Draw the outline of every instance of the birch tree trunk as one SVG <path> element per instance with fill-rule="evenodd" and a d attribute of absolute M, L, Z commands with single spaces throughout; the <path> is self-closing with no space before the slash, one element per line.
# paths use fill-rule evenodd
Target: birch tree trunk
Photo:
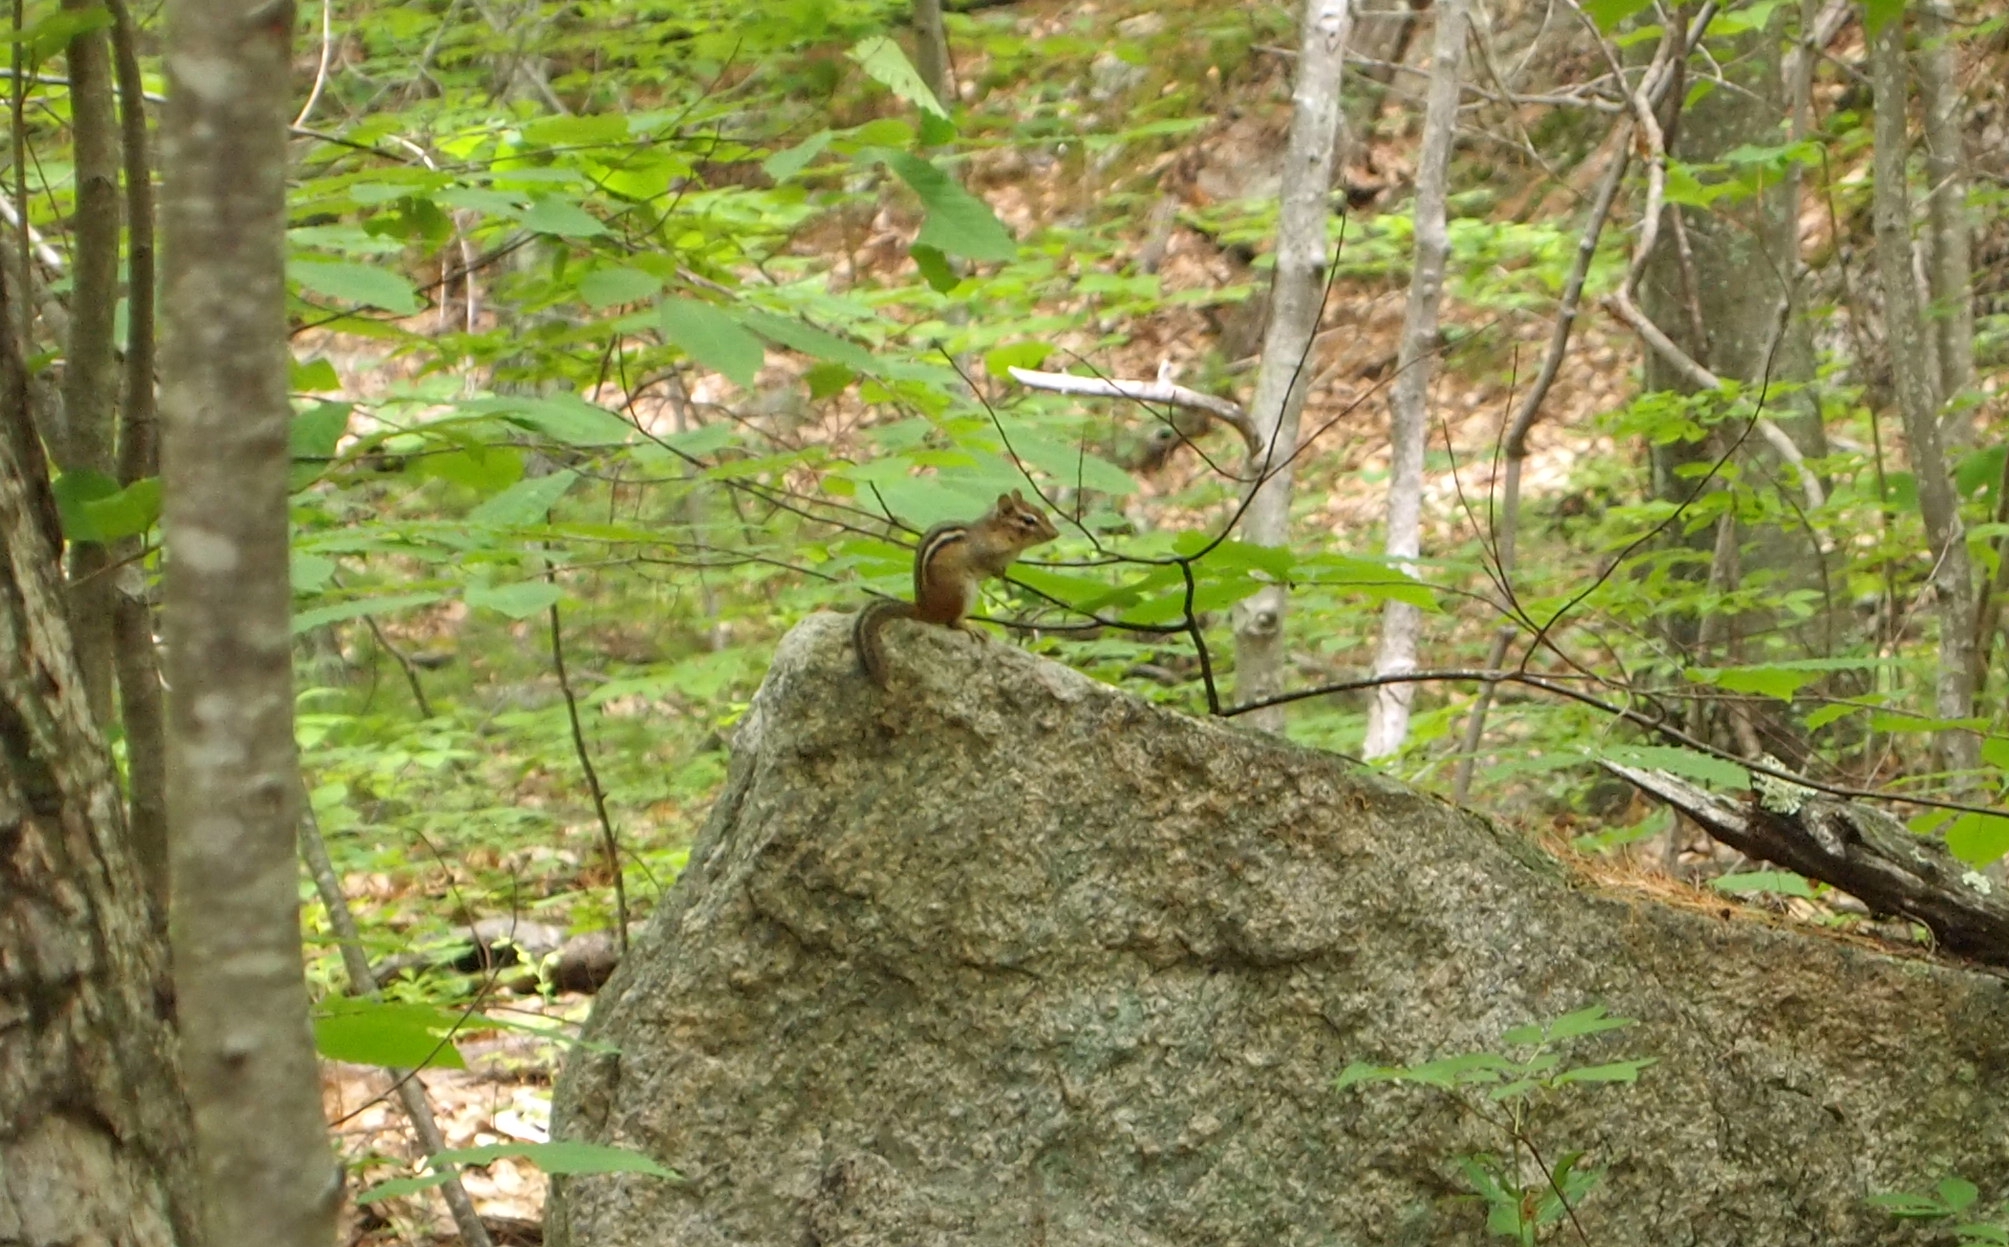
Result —
<path fill-rule="evenodd" d="M 1352 21 L 1350 0 L 1306 0 L 1282 187 L 1270 321 L 1265 337 L 1252 410 L 1263 448 L 1251 460 L 1261 468 L 1246 512 L 1244 537 L 1254 543 L 1279 546 L 1287 544 L 1292 486 L 1291 461 L 1297 450 L 1299 421 L 1312 371 L 1310 353 L 1330 264 L 1326 235 L 1339 118 L 1341 69 Z M 1236 605 L 1236 701 L 1248 703 L 1281 693 L 1284 672 L 1286 599 L 1282 587 L 1272 586 Z M 1283 709 L 1269 708 L 1250 715 L 1257 728 L 1281 731 Z"/>
<path fill-rule="evenodd" d="M 327 1247 L 340 1183 L 321 1114 L 302 963 L 295 838 L 299 782 L 292 721 L 287 492 L 289 406 L 283 268 L 291 6 L 256 0 L 173 0 L 168 9 L 163 215 L 164 298 L 161 411 L 169 710 L 168 791 L 173 889 L 170 926 L 182 1023 L 184 1069 L 195 1122 L 208 1247 Z"/>
<path fill-rule="evenodd" d="M 1420 520 L 1423 468 L 1428 431 L 1428 399 L 1447 254 L 1446 189 L 1458 107 L 1461 57 L 1465 33 L 1465 0 L 1436 0 L 1432 69 L 1417 173 L 1412 273 L 1390 409 L 1391 470 L 1388 486 L 1386 553 L 1397 565 L 1420 556 Z M 1414 684 L 1388 684 L 1375 689 L 1363 753 L 1370 760 L 1397 751 L 1407 737 Z M 1385 605 L 1375 675 L 1414 671 L 1422 612 L 1413 604 L 1391 601 Z"/>
<path fill-rule="evenodd" d="M 1974 589 L 1964 530 L 1946 463 L 1938 414 L 1937 378 L 1929 372 L 1926 339 L 1913 274 L 1910 231 L 1911 213 L 1907 189 L 1906 71 L 1902 20 L 1893 16 L 1870 38 L 1870 57 L 1875 98 L 1873 215 L 1877 268 L 1885 305 L 1886 337 L 1932 562 L 1931 578 L 1938 618 L 1940 667 L 1935 684 L 1935 712 L 1943 719 L 1964 719 L 1972 713 L 1974 681 Z M 1950 728 L 1935 733 L 1934 744 L 1943 768 L 1969 771 L 1979 765 L 1979 739 L 1972 732 Z"/>

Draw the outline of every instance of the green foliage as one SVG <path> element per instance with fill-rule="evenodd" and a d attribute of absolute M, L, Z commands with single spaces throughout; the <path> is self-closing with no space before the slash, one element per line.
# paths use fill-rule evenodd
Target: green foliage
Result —
<path fill-rule="evenodd" d="M 1963 1178 L 1955 1175 L 1941 1179 L 1929 1193 L 1899 1192 L 1879 1194 L 1869 1198 L 1870 1205 L 1885 1210 L 1898 1219 L 1954 1222 L 1945 1228 L 1959 1247 L 2002 1247 L 2009 1244 L 2009 1213 L 2000 1209 L 1985 1220 L 1954 1220 L 1964 1216 L 1971 1216 L 1979 1196 L 1979 1188 Z"/>
<path fill-rule="evenodd" d="M 324 1000 L 314 1023 L 316 1049 L 328 1059 L 411 1069 L 430 1067 L 464 1069 L 466 1062 L 452 1041 L 452 1035 L 468 1021 L 461 1013 L 420 1002 L 387 1002 L 358 998 Z"/>
<path fill-rule="evenodd" d="M 356 1203 L 366 1205 L 389 1198 L 410 1195 L 440 1185 L 464 1166 L 481 1166 L 506 1157 L 525 1159 L 547 1174 L 564 1175 L 630 1173 L 676 1181 L 682 1177 L 635 1149 L 574 1141 L 542 1143 L 503 1143 L 440 1151 L 427 1159 L 428 1173 L 378 1183 L 356 1194 Z"/>
<path fill-rule="evenodd" d="M 1508 1029 L 1500 1041 L 1517 1054 L 1479 1051 L 1408 1066 L 1347 1065 L 1334 1083 L 1338 1091 L 1378 1082 L 1417 1084 L 1451 1095 L 1473 1114 L 1498 1126 L 1509 1142 L 1505 1156 L 1482 1152 L 1457 1158 L 1455 1167 L 1485 1208 L 1487 1232 L 1530 1247 L 1572 1214 L 1603 1177 L 1604 1169 L 1583 1167 L 1583 1150 L 1552 1151 L 1536 1142 L 1539 1115 L 1552 1097 L 1578 1086 L 1634 1083 L 1652 1058 L 1623 1059 L 1587 1065 L 1565 1064 L 1563 1050 L 1578 1040 L 1633 1025 L 1633 1020 L 1610 1016 L 1602 1005 L 1593 1005 L 1544 1023 Z"/>

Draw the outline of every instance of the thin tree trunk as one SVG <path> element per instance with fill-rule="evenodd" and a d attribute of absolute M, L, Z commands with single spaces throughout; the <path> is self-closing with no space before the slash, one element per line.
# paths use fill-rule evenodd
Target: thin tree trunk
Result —
<path fill-rule="evenodd" d="M 916 70 L 937 100 L 946 108 L 954 106 L 956 89 L 943 17 L 942 0 L 914 0 L 912 9 L 916 43 Z"/>
<path fill-rule="evenodd" d="M 1352 23 L 1351 0 L 1306 0 L 1282 187 L 1271 311 L 1251 410 L 1265 450 L 1253 458 L 1261 473 L 1246 511 L 1246 539 L 1261 545 L 1287 544 L 1293 458 L 1297 449 L 1299 420 L 1312 371 L 1309 357 L 1330 262 L 1326 236 L 1339 116 L 1341 68 Z M 1249 703 L 1283 691 L 1286 599 L 1281 588 L 1272 586 L 1236 605 L 1236 700 Z M 1281 707 L 1251 713 L 1258 728 L 1278 732 L 1284 723 Z"/>
<path fill-rule="evenodd" d="M 1891 18 L 1870 39 L 1870 57 L 1875 98 L 1873 214 L 1877 267 L 1885 303 L 1886 336 L 1933 568 L 1931 575 L 1939 623 L 1939 670 L 1935 685 L 1935 712 L 1943 719 L 1964 719 L 1973 713 L 1973 624 L 1975 594 L 1965 536 L 1942 445 L 1935 378 L 1928 374 L 1925 335 L 1914 283 L 1910 232 L 1911 212 L 1905 178 L 1907 152 L 1906 107 L 1907 80 L 1901 19 Z M 1971 770 L 1979 765 L 1979 739 L 1973 732 L 1949 727 L 1934 734 L 1941 765 L 1951 770 Z"/>
<path fill-rule="evenodd" d="M 1944 432 L 1950 445 L 1966 445 L 1974 439 L 1974 405 L 1961 400 L 1972 383 L 1974 323 L 1971 282 L 1971 236 L 1968 212 L 1960 94 L 1955 70 L 1949 0 L 1927 0 L 1917 7 L 1920 43 L 1916 64 L 1924 115 L 1925 167 L 1928 180 L 1929 259 L 1926 267 L 1931 300 L 1930 319 L 1937 345 L 1938 393 L 1946 406 Z"/>
<path fill-rule="evenodd" d="M 340 1185 L 321 1114 L 301 951 L 296 843 L 299 784 L 292 715 L 287 493 L 289 408 L 283 264 L 291 8 L 259 0 L 179 0 L 168 9 L 163 219 L 165 268 L 161 411 L 170 725 L 168 763 L 173 889 L 170 921 L 187 1085 L 196 1128 L 208 1247 L 327 1247 Z"/>
<path fill-rule="evenodd" d="M 118 437 L 118 480 L 123 487 L 158 474 L 155 323 L 154 194 L 143 77 L 137 51 L 137 33 L 125 0 L 110 0 L 114 61 L 120 102 L 126 202 L 128 322 L 123 400 Z M 164 924 L 168 895 L 165 754 L 165 705 L 154 638 L 153 612 L 140 563 L 141 541 L 136 535 L 114 545 L 114 560 L 124 569 L 117 580 L 115 608 L 115 662 L 126 748 L 130 829 L 143 878 Z"/>
<path fill-rule="evenodd" d="M 1417 175 L 1412 273 L 1390 412 L 1391 470 L 1388 486 L 1387 554 L 1392 562 L 1411 562 L 1420 555 L 1420 518 L 1424 460 L 1428 429 L 1428 400 L 1448 247 L 1446 185 L 1457 116 L 1462 48 L 1465 36 L 1465 0 L 1436 0 L 1432 70 Z M 1371 760 L 1397 751 L 1407 737 L 1414 684 L 1402 683 L 1379 686 L 1372 702 L 1363 755 Z M 1421 610 L 1410 603 L 1387 602 L 1374 673 L 1385 676 L 1415 669 Z"/>
<path fill-rule="evenodd" d="M 67 49 L 74 156 L 75 208 L 71 273 L 70 321 L 62 386 L 63 432 L 55 447 L 63 472 L 90 472 L 107 481 L 113 478 L 115 413 L 118 379 L 113 328 L 118 294 L 121 211 L 119 200 L 119 141 L 108 40 L 103 27 L 92 27 L 70 38 Z M 88 703 L 102 726 L 113 722 L 114 599 L 109 548 L 94 541 L 73 541 L 70 553 L 70 615 Z M 87 0 L 63 0 L 66 12 L 96 7 Z"/>

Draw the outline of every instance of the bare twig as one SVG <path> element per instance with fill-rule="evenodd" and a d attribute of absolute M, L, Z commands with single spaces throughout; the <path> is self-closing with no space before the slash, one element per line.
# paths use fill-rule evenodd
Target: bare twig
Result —
<path fill-rule="evenodd" d="M 1249 413 L 1232 400 L 1200 392 L 1172 382 L 1163 372 L 1156 381 L 1144 381 L 1089 377 L 1014 367 L 1007 369 L 1013 379 L 1031 388 L 1073 395 L 1127 399 L 1131 401 L 1159 403 L 1204 412 L 1234 429 L 1241 437 L 1251 457 L 1260 452 L 1262 440 Z"/>
<path fill-rule="evenodd" d="M 611 874 L 614 893 L 619 946 L 625 956 L 629 946 L 629 913 L 618 839 L 609 814 L 605 795 L 584 736 L 576 695 L 570 681 L 565 659 L 559 605 L 554 602 L 548 609 L 550 645 L 554 668 L 567 710 L 572 740 L 592 797 L 601 833 L 602 845 Z M 555 569 L 546 568 L 547 583 L 557 584 Z"/>
<path fill-rule="evenodd" d="M 350 984 L 350 994 L 375 999 L 379 989 L 353 914 L 345 897 L 317 821 L 303 775 L 300 787 L 300 852 L 326 910 Z M 430 1157 L 447 1149 L 422 1083 L 411 1069 L 388 1068 L 402 1106 L 423 1149 Z M 466 1247 L 492 1247 L 492 1240 L 457 1175 L 449 1171 L 440 1189 Z"/>

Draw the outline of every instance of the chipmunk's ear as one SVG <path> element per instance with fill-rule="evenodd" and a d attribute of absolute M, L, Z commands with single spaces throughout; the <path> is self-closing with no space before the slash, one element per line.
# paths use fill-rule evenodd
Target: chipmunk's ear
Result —
<path fill-rule="evenodd" d="M 1021 491 L 1015 488 L 1011 491 L 1010 498 L 1012 502 L 1018 506 L 1023 507 L 1028 505 L 1026 501 L 1023 497 Z"/>
<path fill-rule="evenodd" d="M 1009 494 L 1000 494 L 997 501 L 997 507 L 1001 510 L 1007 510 L 1017 507 L 1023 506 L 1023 500 L 1019 498 L 1018 491 L 1014 490 Z"/>

